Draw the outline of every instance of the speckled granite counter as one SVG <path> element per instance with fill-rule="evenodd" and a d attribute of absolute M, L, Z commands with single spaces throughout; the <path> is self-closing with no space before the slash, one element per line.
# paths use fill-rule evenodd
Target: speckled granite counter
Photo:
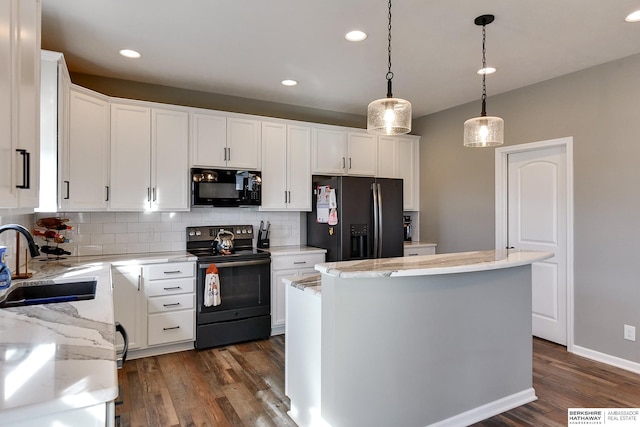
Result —
<path fill-rule="evenodd" d="M 14 281 L 9 289 L 2 296 L 19 286 L 52 283 L 74 278 L 97 278 L 96 299 L 89 300 L 0 309 L 0 382 L 4 385 L 0 396 L 0 426 L 39 420 L 34 424 L 24 425 L 44 425 L 39 417 L 47 417 L 47 426 L 58 414 L 106 403 L 116 398 L 118 393 L 117 384 L 114 317 L 110 266 L 114 264 L 130 262 L 135 258 L 136 263 L 181 261 L 195 259 L 186 253 L 137 254 L 103 257 L 70 257 L 64 260 L 45 262 L 31 260 L 30 269 L 35 275 L 27 281 Z"/>
<path fill-rule="evenodd" d="M 407 257 L 351 261 L 318 264 L 315 269 L 327 275 L 344 278 L 391 277 L 432 275 L 493 270 L 530 264 L 550 257 L 551 253 L 543 252 L 506 250 L 502 251 L 489 250 L 491 251 L 479 251 Z"/>

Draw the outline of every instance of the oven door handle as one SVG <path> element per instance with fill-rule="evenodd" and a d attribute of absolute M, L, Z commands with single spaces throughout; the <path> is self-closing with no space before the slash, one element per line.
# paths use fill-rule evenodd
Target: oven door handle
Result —
<path fill-rule="evenodd" d="M 216 263 L 215 264 L 217 268 L 234 267 L 250 266 L 257 265 L 269 264 L 271 259 L 260 259 L 262 260 L 239 261 L 226 262 Z M 211 263 L 204 263 L 200 264 L 200 268 L 207 268 Z"/>

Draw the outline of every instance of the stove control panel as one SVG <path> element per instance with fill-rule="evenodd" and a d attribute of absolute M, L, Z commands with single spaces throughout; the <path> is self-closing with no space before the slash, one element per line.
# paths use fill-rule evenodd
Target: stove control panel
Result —
<path fill-rule="evenodd" d="M 213 241 L 220 231 L 231 231 L 234 235 L 234 239 L 248 240 L 253 239 L 253 225 L 225 225 L 223 226 L 211 226 L 189 227 L 186 228 L 186 242 Z"/>

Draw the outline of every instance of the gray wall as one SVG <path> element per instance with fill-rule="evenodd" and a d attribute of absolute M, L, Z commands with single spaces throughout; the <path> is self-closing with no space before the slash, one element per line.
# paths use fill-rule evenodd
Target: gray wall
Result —
<path fill-rule="evenodd" d="M 366 116 L 341 113 L 311 108 L 230 96 L 131 81 L 77 73 L 71 73 L 72 82 L 79 85 L 110 96 L 194 107 L 294 120 L 342 126 L 361 128 L 366 128 Z"/>
<path fill-rule="evenodd" d="M 505 121 L 505 145 L 511 145 L 569 136 L 574 137 L 575 345 L 640 363 L 640 342 L 623 341 L 623 323 L 640 328 L 640 275 L 637 270 L 640 260 L 640 227 L 638 223 L 640 200 L 636 186 L 640 183 L 640 54 L 489 98 L 487 106 L 488 114 L 501 116 Z M 472 103 L 414 120 L 414 132 L 421 135 L 421 240 L 437 242 L 439 253 L 494 248 L 494 150 L 462 147 L 463 121 L 480 113 L 480 101 Z M 488 79 L 489 95 L 492 80 L 501 77 L 497 74 Z"/>

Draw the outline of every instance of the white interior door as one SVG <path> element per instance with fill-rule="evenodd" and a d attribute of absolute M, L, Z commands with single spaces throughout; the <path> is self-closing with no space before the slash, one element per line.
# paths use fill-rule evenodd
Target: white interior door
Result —
<path fill-rule="evenodd" d="M 565 145 L 508 154 L 508 246 L 524 250 L 537 250 L 555 253 L 553 258 L 532 264 L 533 310 L 533 335 L 545 339 L 561 344 L 567 345 L 567 168 L 567 154 Z"/>

